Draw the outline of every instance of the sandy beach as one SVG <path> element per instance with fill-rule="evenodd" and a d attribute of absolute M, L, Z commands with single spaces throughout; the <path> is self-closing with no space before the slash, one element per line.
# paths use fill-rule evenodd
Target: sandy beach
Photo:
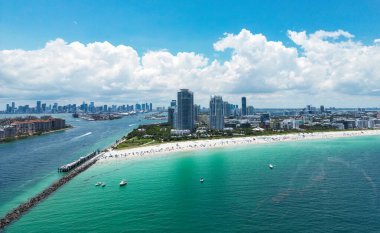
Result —
<path fill-rule="evenodd" d="M 184 141 L 165 143 L 154 145 L 135 148 L 118 150 L 111 150 L 98 157 L 98 162 L 110 159 L 128 159 L 151 156 L 161 154 L 165 154 L 169 153 L 199 150 L 244 145 L 249 145 L 271 143 L 291 141 L 297 141 L 319 139 L 323 139 L 347 137 L 361 136 L 380 135 L 380 130 L 364 130 L 362 131 L 352 131 L 330 132 L 300 133 L 281 135 L 246 137 L 229 138 L 223 139 L 201 140 Z"/>

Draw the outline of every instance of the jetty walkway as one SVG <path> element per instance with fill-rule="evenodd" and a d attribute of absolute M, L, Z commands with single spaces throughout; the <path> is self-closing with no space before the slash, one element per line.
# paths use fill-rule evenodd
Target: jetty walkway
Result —
<path fill-rule="evenodd" d="M 100 151 L 98 150 L 92 153 L 85 156 L 81 157 L 77 160 L 68 164 L 62 166 L 58 168 L 58 172 L 66 172 L 70 171 L 75 168 L 87 161 L 89 160 L 100 153 Z"/>
<path fill-rule="evenodd" d="M 17 207 L 11 211 L 2 218 L 0 220 L 0 232 L 8 225 L 14 221 L 18 219 L 26 212 L 32 208 L 45 199 L 63 185 L 65 184 L 82 172 L 86 170 L 94 164 L 95 164 L 99 157 L 103 155 L 105 152 L 98 153 L 94 152 L 96 154 L 86 160 L 81 162 L 80 165 L 78 163 L 76 168 L 75 168 L 70 172 L 65 175 L 57 181 L 50 185 L 41 192 L 35 196 L 24 203 L 21 204 Z"/>

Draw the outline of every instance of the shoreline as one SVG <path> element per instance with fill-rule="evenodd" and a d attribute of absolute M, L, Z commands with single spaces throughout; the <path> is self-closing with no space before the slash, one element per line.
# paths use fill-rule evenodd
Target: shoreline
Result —
<path fill-rule="evenodd" d="M 98 163 L 100 163 L 112 159 L 125 160 L 143 157 L 148 157 L 161 154 L 192 151 L 217 148 L 222 148 L 226 147 L 247 145 L 264 144 L 282 142 L 289 142 L 309 140 L 338 138 L 362 136 L 369 136 L 380 135 L 380 130 L 358 130 L 354 131 L 324 132 L 302 133 L 296 133 L 281 135 L 259 136 L 241 137 L 221 139 L 195 140 L 172 142 L 158 144 L 147 146 L 133 148 L 129 148 L 118 150 L 114 150 L 110 147 L 103 155 L 98 157 Z"/>

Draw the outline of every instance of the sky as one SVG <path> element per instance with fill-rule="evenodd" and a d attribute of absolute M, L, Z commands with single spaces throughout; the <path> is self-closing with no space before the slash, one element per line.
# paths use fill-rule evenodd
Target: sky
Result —
<path fill-rule="evenodd" d="M 80 103 L 84 100 L 101 104 L 106 103 L 125 104 L 139 102 L 152 102 L 160 106 L 168 106 L 171 99 L 175 99 L 177 90 L 181 88 L 188 88 L 194 92 L 195 102 L 207 107 L 210 95 L 222 95 L 224 100 L 238 104 L 242 96 L 246 96 L 248 104 L 260 108 L 302 107 L 308 104 L 341 107 L 380 107 L 380 1 L 353 0 L 307 1 L 294 0 L 290 1 L 204 1 L 147 1 L 33 0 L 29 1 L 11 0 L 0 0 L 0 111 L 8 103 L 15 101 L 16 105 L 27 104 L 34 105 L 36 100 L 51 103 Z"/>

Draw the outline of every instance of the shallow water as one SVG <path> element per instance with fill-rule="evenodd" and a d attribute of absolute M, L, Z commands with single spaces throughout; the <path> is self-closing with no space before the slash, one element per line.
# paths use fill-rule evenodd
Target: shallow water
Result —
<path fill-rule="evenodd" d="M 380 231 L 380 200 L 379 196 L 380 178 L 380 136 L 375 136 L 279 143 L 179 153 L 122 161 L 109 160 L 105 163 L 97 164 L 77 177 L 8 228 L 5 232 L 195 232 L 251 232 L 260 231 L 283 232 L 331 232 L 335 231 L 354 232 L 369 232 Z M 122 187 L 117 186 L 123 177 L 127 179 L 129 185 Z M 97 181 L 106 182 L 106 187 L 94 187 Z M 276 165 L 273 171 L 267 167 L 269 163 Z M 199 182 L 200 177 L 205 177 L 204 183 Z"/>

